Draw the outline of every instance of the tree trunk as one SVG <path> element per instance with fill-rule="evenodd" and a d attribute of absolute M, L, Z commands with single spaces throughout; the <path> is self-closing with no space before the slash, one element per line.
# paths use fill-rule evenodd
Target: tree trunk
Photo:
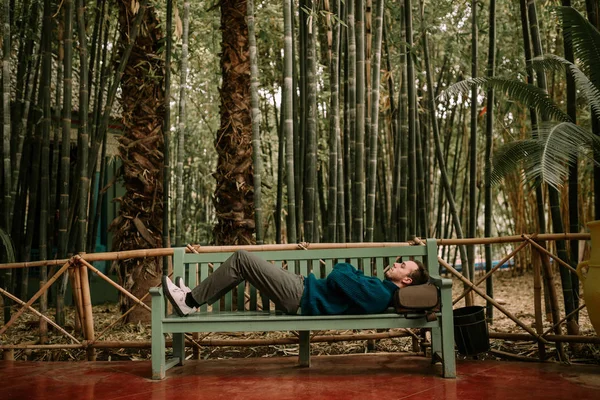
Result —
<path fill-rule="evenodd" d="M 137 36 L 121 80 L 124 134 L 119 138 L 119 152 L 123 162 L 123 177 L 126 193 L 119 201 L 120 205 L 119 216 L 111 223 L 111 228 L 114 232 L 113 249 L 117 251 L 162 247 L 163 191 L 163 162 L 164 92 L 162 75 L 164 70 L 164 61 L 157 55 L 163 36 L 153 8 L 141 5 L 138 11 L 143 17 L 145 28 Z M 161 264 L 159 258 L 146 258 L 120 261 L 118 268 L 119 280 L 123 287 L 139 298 L 146 294 L 149 288 L 158 284 L 160 276 Z M 132 12 L 132 4 L 130 0 L 119 3 L 119 16 L 121 27 L 121 47 L 125 50 L 128 46 L 130 23 L 136 17 Z M 127 316 L 127 321 L 132 322 L 149 319 L 149 314 L 141 308 L 137 308 Z M 121 310 L 125 311 L 133 304 L 129 298 L 122 296 L 120 300 Z"/>
<path fill-rule="evenodd" d="M 221 101 L 221 122 L 215 142 L 218 158 L 217 168 L 214 174 L 216 181 L 214 204 L 218 221 L 213 230 L 215 245 L 234 244 L 254 244 L 255 221 L 254 216 L 254 189 L 252 161 L 252 133 L 250 95 L 250 65 L 247 21 L 246 23 L 247 7 L 245 0 L 223 0 L 221 4 L 221 17 L 222 47 L 220 64 L 222 76 Z"/>

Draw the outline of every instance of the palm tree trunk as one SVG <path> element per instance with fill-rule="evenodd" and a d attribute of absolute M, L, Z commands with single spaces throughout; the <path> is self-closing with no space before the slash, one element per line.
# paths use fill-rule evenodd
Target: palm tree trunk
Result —
<path fill-rule="evenodd" d="M 259 107 L 259 97 L 258 88 L 259 84 L 258 75 L 258 69 L 257 50 L 255 34 L 254 11 L 253 0 L 247 0 L 247 14 L 248 32 L 251 79 L 250 88 L 252 113 L 252 132 L 253 166 L 254 172 L 253 176 L 254 192 L 254 207 L 256 230 L 256 244 L 263 244 L 263 224 L 261 192 L 261 180 L 262 164 L 260 130 L 261 113 Z"/>
<path fill-rule="evenodd" d="M 184 243 L 183 211 L 184 205 L 183 172 L 183 163 L 185 156 L 185 147 L 186 103 L 186 90 L 188 71 L 188 52 L 189 30 L 190 6 L 189 0 L 184 0 L 183 7 L 183 23 L 182 42 L 181 65 L 180 79 L 179 102 L 179 115 L 177 135 L 177 171 L 176 175 L 177 185 L 176 210 L 176 236 L 175 240 L 176 246 L 181 247 Z"/>
<path fill-rule="evenodd" d="M 165 115 L 164 111 L 165 93 L 161 74 L 165 69 L 165 64 L 157 54 L 161 44 L 158 40 L 163 37 L 154 9 L 140 4 L 138 11 L 143 19 L 145 27 L 144 34 L 136 35 L 127 64 L 121 79 L 124 134 L 119 139 L 119 152 L 123 161 L 123 176 L 126 192 L 120 200 L 119 216 L 113 221 L 110 228 L 114 231 L 113 248 L 117 251 L 161 247 L 162 243 L 163 212 L 168 212 L 163 201 L 163 159 Z M 124 260 L 120 262 L 118 270 L 119 280 L 123 287 L 139 298 L 147 292 L 149 287 L 157 285 L 160 271 L 160 261 L 156 258 L 148 258 L 143 260 Z M 120 2 L 119 7 L 119 18 L 121 25 L 121 48 L 124 52 L 129 48 L 132 37 L 126 34 L 133 31 L 131 21 L 135 24 L 138 15 L 133 15 L 131 2 Z M 128 321 L 142 321 L 148 318 L 144 310 L 136 310 L 128 315 Z M 122 312 L 131 307 L 130 299 L 123 297 L 120 301 Z"/>
<path fill-rule="evenodd" d="M 244 0 L 226 0 L 221 2 L 221 24 L 222 38 L 221 69 L 223 85 L 221 89 L 221 125 L 218 131 L 215 146 L 219 157 L 216 171 L 214 175 L 217 182 L 214 199 L 214 203 L 218 222 L 213 231 L 216 244 L 249 244 L 254 243 L 255 222 L 253 197 L 254 193 L 252 159 L 252 132 L 250 107 L 250 63 L 248 46 L 247 5 Z"/>
<path fill-rule="evenodd" d="M 287 224 L 287 235 L 289 243 L 296 243 L 296 222 L 295 179 L 296 173 L 294 169 L 294 116 L 293 99 L 295 95 L 293 87 L 293 41 L 292 30 L 294 22 L 292 16 L 292 0 L 284 0 L 283 8 L 284 24 L 284 82 L 282 108 L 283 112 L 283 136 L 285 136 L 286 149 L 286 164 L 287 174 L 286 178 L 287 194 L 287 209 L 288 213 Z"/>
<path fill-rule="evenodd" d="M 368 171 L 369 175 L 369 182 L 367 202 L 366 242 L 373 242 L 373 237 L 375 221 L 375 199 L 377 171 L 377 156 L 379 113 L 379 103 L 380 93 L 379 89 L 380 79 L 381 52 L 383 24 L 384 0 L 377 0 L 376 6 L 375 29 L 375 45 L 372 72 L 373 70 L 371 86 L 372 95 L 371 100 L 371 119 L 372 123 L 370 131 L 369 158 L 369 167 Z"/>

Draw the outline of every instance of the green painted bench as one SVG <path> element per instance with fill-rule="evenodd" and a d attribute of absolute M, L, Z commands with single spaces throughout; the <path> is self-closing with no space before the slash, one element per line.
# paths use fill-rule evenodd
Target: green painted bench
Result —
<path fill-rule="evenodd" d="M 256 253 L 261 257 L 274 263 L 274 267 L 281 267 L 287 261 L 287 268 L 295 268 L 295 272 L 305 276 L 311 271 L 319 278 L 323 278 L 330 272 L 337 261 L 347 261 L 364 271 L 365 275 L 383 277 L 384 268 L 395 260 L 396 256 L 411 257 L 421 260 L 427 267 L 435 284 L 441 289 L 441 312 L 437 314 L 437 320 L 429 322 L 420 314 L 406 316 L 397 314 L 391 308 L 384 314 L 314 316 L 286 315 L 274 311 L 271 302 L 251 287 L 247 289 L 242 283 L 210 307 L 202 306 L 199 312 L 182 317 L 175 314 L 168 315 L 162 288 L 149 289 L 152 296 L 152 379 L 165 379 L 166 370 L 176 365 L 183 365 L 185 358 L 185 342 L 184 333 L 191 332 L 297 331 L 299 335 L 299 365 L 310 366 L 310 330 L 378 329 L 403 328 L 430 328 L 432 332 L 432 362 L 442 361 L 442 375 L 447 378 L 456 377 L 455 364 L 451 279 L 440 279 L 437 258 L 437 247 L 435 239 L 428 239 L 426 246 L 412 246 L 403 243 L 372 248 L 344 248 L 262 251 Z M 207 277 L 211 267 L 216 268 L 230 256 L 233 252 L 206 252 L 206 247 L 201 254 L 187 253 L 185 248 L 175 248 L 173 258 L 173 277 L 182 276 L 189 287 L 193 288 L 201 280 Z M 166 359 L 165 334 L 173 334 L 173 358 Z M 238 293 L 236 305 L 233 301 L 234 290 Z M 245 301 L 249 290 L 249 304 Z"/>

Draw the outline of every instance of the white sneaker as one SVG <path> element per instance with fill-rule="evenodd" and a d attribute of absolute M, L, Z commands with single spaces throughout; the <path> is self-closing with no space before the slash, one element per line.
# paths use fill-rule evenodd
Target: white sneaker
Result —
<path fill-rule="evenodd" d="M 177 286 L 186 293 L 186 297 L 187 295 L 187 293 L 191 293 L 192 290 L 188 287 L 186 286 L 183 278 L 179 276 L 175 278 L 175 285 Z M 198 308 L 196 307 L 192 307 L 193 312 L 197 312 L 198 310 Z"/>
<path fill-rule="evenodd" d="M 175 285 L 176 285 L 186 293 L 186 294 L 191 292 L 191 289 L 185 285 L 184 279 L 181 277 L 179 276 L 175 278 Z"/>
<path fill-rule="evenodd" d="M 162 276 L 162 283 L 163 291 L 167 298 L 170 302 L 172 304 L 173 308 L 178 315 L 182 317 L 191 313 L 196 310 L 185 303 L 187 292 L 182 289 L 173 283 L 167 276 Z"/>

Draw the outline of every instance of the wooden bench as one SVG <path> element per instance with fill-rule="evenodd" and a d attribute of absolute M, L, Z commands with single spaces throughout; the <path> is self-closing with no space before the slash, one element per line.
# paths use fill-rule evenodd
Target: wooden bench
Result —
<path fill-rule="evenodd" d="M 313 316 L 287 315 L 275 312 L 270 301 L 251 287 L 247 289 L 245 284 L 241 284 L 209 308 L 205 305 L 196 313 L 181 317 L 175 314 L 168 315 L 162 288 L 149 289 L 152 296 L 152 379 L 165 379 L 166 370 L 176 365 L 183 365 L 185 358 L 185 332 L 236 332 L 259 331 L 299 331 L 299 365 L 310 366 L 310 330 L 380 329 L 403 328 L 430 328 L 432 332 L 432 362 L 442 361 L 442 375 L 447 378 L 456 377 L 455 364 L 451 279 L 440 279 L 437 258 L 437 247 L 435 239 L 428 239 L 426 246 L 412 246 L 403 243 L 373 248 L 339 248 L 299 250 L 282 250 L 257 252 L 263 259 L 273 262 L 276 269 L 287 263 L 287 269 L 294 268 L 296 273 L 306 276 L 312 271 L 318 278 L 323 278 L 330 272 L 337 261 L 348 261 L 367 275 L 383 277 L 384 268 L 395 260 L 396 256 L 411 257 L 421 260 L 427 267 L 435 284 L 441 289 L 441 312 L 437 314 L 437 321 L 428 322 L 423 315 L 399 315 L 390 308 L 388 312 L 382 314 Z M 206 247 L 201 254 L 187 253 L 185 248 L 175 248 L 173 258 L 173 277 L 182 276 L 190 288 L 195 287 L 198 281 L 208 277 L 211 266 L 217 269 L 233 252 L 206 252 Z M 166 359 L 165 333 L 173 334 L 173 358 Z M 237 305 L 233 303 L 233 291 L 237 291 Z M 249 305 L 245 302 L 249 290 Z"/>

